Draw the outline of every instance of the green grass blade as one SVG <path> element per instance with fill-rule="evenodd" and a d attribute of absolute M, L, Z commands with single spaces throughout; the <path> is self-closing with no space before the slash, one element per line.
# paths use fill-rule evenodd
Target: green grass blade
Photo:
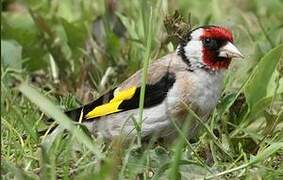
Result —
<path fill-rule="evenodd" d="M 44 112 L 55 120 L 56 120 L 58 124 L 59 124 L 66 129 L 76 137 L 79 141 L 80 142 L 90 149 L 98 158 L 102 158 L 103 156 L 99 147 L 95 146 L 94 142 L 82 131 L 74 125 L 70 119 L 57 107 L 50 101 L 36 90 L 30 86 L 26 83 L 22 83 L 18 88 L 27 98 L 35 104 Z"/>
<path fill-rule="evenodd" d="M 245 93 L 249 107 L 252 108 L 258 101 L 266 96 L 266 92 L 268 85 L 269 82 L 273 73 L 274 72 L 276 67 L 279 62 L 280 58 L 282 58 L 283 46 L 283 44 L 282 44 L 278 46 L 269 51 L 260 61 L 256 68 L 257 68 L 255 73 L 254 74 L 252 79 L 250 80 L 245 89 Z"/>
<path fill-rule="evenodd" d="M 251 159 L 248 163 L 246 163 L 234 168 L 221 172 L 215 175 L 209 176 L 204 179 L 211 179 L 219 177 L 229 173 L 243 169 L 253 165 L 259 162 L 262 162 L 278 151 L 278 150 L 283 149 L 283 143 L 275 143 L 271 145 L 258 154 L 255 158 Z"/>
<path fill-rule="evenodd" d="M 37 180 L 39 179 L 38 176 L 34 175 L 35 174 L 28 173 L 21 169 L 17 167 L 13 164 L 5 160 L 1 159 L 1 177 L 4 173 L 5 175 L 5 170 L 7 174 L 8 172 L 13 174 L 15 176 L 14 178 L 18 180 Z"/>
<path fill-rule="evenodd" d="M 149 21 L 148 31 L 146 45 L 145 59 L 144 60 L 142 77 L 141 94 L 140 92 L 139 110 L 139 122 L 140 126 L 139 126 L 140 128 L 143 120 L 143 111 L 144 103 L 145 91 L 147 76 L 148 69 L 150 61 L 151 42 L 152 40 L 152 8 L 150 8 L 150 12 Z M 141 145 L 141 135 L 139 131 L 138 134 L 138 144 Z"/>

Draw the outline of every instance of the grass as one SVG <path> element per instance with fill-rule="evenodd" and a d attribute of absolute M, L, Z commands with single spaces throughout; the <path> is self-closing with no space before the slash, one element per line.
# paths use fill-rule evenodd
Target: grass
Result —
<path fill-rule="evenodd" d="M 30 0 L 26 1 L 3 1 L 1 16 L 1 175 L 2 179 L 146 179 L 283 179 L 283 84 L 283 23 L 283 2 L 279 0 L 261 1 L 218 1 L 163 0 L 143 1 L 104 1 L 78 0 L 46 1 Z M 217 24 L 230 27 L 235 37 L 235 44 L 244 52 L 245 60 L 233 61 L 226 75 L 224 91 L 221 98 L 209 121 L 205 123 L 192 111 L 188 107 L 188 112 L 199 122 L 202 129 L 192 141 L 186 138 L 186 125 L 181 128 L 175 126 L 180 135 L 171 147 L 157 145 L 151 140 L 148 145 L 141 145 L 141 140 L 133 140 L 125 146 L 120 138 L 108 144 L 90 134 L 84 127 L 73 123 L 62 113 L 61 109 L 71 109 L 96 98 L 128 77 L 138 69 L 143 68 L 143 86 L 146 79 L 146 71 L 149 63 L 171 51 L 177 46 L 173 41 L 169 41 L 163 21 L 167 15 L 173 14 L 175 9 L 179 9 L 185 20 L 190 15 L 190 21 L 193 26 L 209 24 Z M 45 113 L 54 118 L 59 125 L 71 133 L 59 133 L 50 139 L 40 137 L 37 132 L 50 126 L 44 123 Z M 143 102 L 140 101 L 140 119 L 136 121 L 139 129 L 142 118 Z"/>

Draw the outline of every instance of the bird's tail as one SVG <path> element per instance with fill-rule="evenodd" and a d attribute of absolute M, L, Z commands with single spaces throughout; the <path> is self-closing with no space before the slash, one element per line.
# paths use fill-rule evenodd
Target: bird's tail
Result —
<path fill-rule="evenodd" d="M 115 89 L 112 89 L 94 101 L 90 103 L 72 110 L 68 111 L 65 112 L 66 115 L 71 119 L 76 122 L 78 122 L 85 121 L 83 122 L 91 121 L 98 117 L 93 117 L 86 119 L 86 115 L 96 107 L 108 102 L 112 99 L 114 98 L 114 93 Z M 50 118 L 46 118 L 45 122 L 50 125 L 51 124 L 55 122 L 54 119 Z M 42 130 L 41 134 L 45 134 L 46 132 L 47 131 L 43 132 Z M 54 130 L 56 128 L 55 126 Z M 57 124 L 56 126 L 58 126 Z"/>
<path fill-rule="evenodd" d="M 70 119 L 76 122 L 78 122 L 81 120 L 79 119 L 84 117 L 83 110 L 85 106 L 80 106 L 82 107 L 79 107 L 75 109 L 63 112 L 70 118 Z M 47 125 L 52 125 L 52 127 L 42 130 L 38 131 L 38 135 L 41 136 L 51 134 L 58 126 L 58 125 L 53 118 L 46 118 L 48 117 L 44 118 L 44 123 Z"/>

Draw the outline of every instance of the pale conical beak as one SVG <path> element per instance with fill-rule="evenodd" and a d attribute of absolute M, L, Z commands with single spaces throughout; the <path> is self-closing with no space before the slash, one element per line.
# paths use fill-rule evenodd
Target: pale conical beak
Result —
<path fill-rule="evenodd" d="M 230 42 L 228 42 L 228 43 L 219 49 L 219 55 L 218 55 L 219 57 L 230 58 L 244 58 L 244 57 L 240 51 L 239 51 L 237 47 Z"/>

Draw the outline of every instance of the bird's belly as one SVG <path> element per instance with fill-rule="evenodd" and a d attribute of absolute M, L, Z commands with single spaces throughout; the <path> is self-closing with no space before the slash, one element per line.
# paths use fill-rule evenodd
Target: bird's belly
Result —
<path fill-rule="evenodd" d="M 135 109 L 131 110 L 109 115 L 95 121 L 89 124 L 88 127 L 92 126 L 91 130 L 94 134 L 98 134 L 107 139 L 111 139 L 114 137 L 122 135 L 130 137 L 137 135 L 136 122 L 139 122 L 139 109 Z M 159 105 L 153 107 L 144 109 L 143 112 L 143 120 L 141 126 L 141 136 L 144 137 L 151 136 L 149 135 L 165 136 L 171 133 L 173 128 L 170 120 L 171 116 L 170 110 L 169 110 L 168 106 L 171 107 L 172 103 L 175 103 L 176 99 L 174 98 L 167 99 Z"/>
<path fill-rule="evenodd" d="M 196 107 L 195 109 L 197 109 L 200 116 L 207 116 L 215 107 L 218 101 L 219 97 L 219 91 L 213 90 L 215 91 L 206 91 L 201 93 L 201 92 L 198 93 L 192 102 L 193 102 Z"/>
<path fill-rule="evenodd" d="M 198 78 L 193 79 L 194 83 L 194 87 L 192 91 L 189 93 L 188 100 L 196 107 L 193 109 L 197 109 L 197 113 L 201 116 L 207 116 L 215 107 L 219 99 L 221 93 L 222 87 L 222 78 L 223 78 L 222 74 L 217 74 L 213 76 L 207 73 L 202 73 L 204 74 L 200 74 Z"/>

